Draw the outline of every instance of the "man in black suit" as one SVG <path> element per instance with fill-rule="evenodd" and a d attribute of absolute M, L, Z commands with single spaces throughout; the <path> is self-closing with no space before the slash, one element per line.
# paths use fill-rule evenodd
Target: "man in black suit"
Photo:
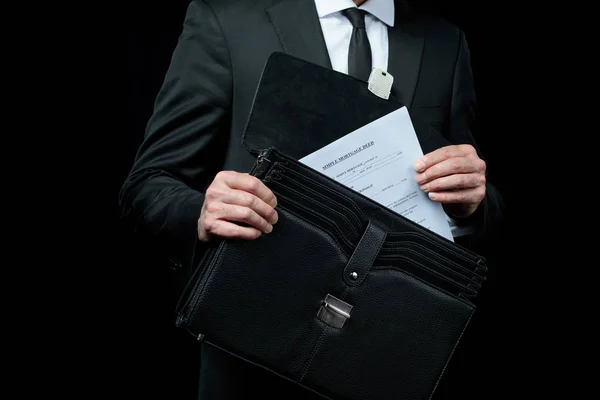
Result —
<path fill-rule="evenodd" d="M 198 241 L 209 242 L 213 237 L 253 239 L 272 230 L 277 221 L 276 198 L 262 182 L 247 174 L 256 160 L 241 145 L 241 135 L 250 111 L 254 94 L 265 62 L 273 52 L 282 51 L 314 63 L 367 80 L 364 70 L 378 66 L 395 76 L 392 92 L 412 113 L 436 128 L 441 134 L 420 138 L 426 155 L 415 164 L 416 178 L 433 200 L 443 203 L 456 238 L 481 238 L 500 215 L 501 201 L 496 189 L 486 179 L 486 165 L 476 148 L 471 132 L 475 99 L 467 45 L 463 32 L 445 21 L 417 13 L 409 1 L 376 0 L 191 0 L 182 32 L 133 167 L 122 189 L 121 204 L 124 215 L 134 223 L 136 230 L 188 263 L 191 247 Z M 313 395 L 291 384 L 208 346 L 202 346 L 200 399 L 240 399 L 258 396 L 283 399 L 309 398 Z"/>

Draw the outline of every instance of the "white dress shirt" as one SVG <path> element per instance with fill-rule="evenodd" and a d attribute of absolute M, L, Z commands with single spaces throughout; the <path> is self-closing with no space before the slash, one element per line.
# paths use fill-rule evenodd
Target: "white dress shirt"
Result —
<path fill-rule="evenodd" d="M 348 74 L 348 57 L 350 41 L 353 29 L 351 23 L 340 11 L 356 6 L 352 0 L 315 0 L 316 7 L 327 48 L 333 69 Z M 388 70 L 388 26 L 394 26 L 394 0 L 368 0 L 357 8 L 367 11 L 365 18 L 365 26 L 371 47 L 372 57 L 372 66 Z"/>
<path fill-rule="evenodd" d="M 332 67 L 336 71 L 348 74 L 348 58 L 350 42 L 353 28 L 349 20 L 340 11 L 356 6 L 353 0 L 315 0 L 316 8 Z M 365 19 L 365 26 L 372 53 L 372 67 L 387 70 L 389 49 L 388 34 L 388 27 L 394 27 L 395 13 L 394 0 L 367 0 L 358 8 L 367 12 Z M 471 231 L 471 227 L 465 226 L 458 226 L 448 216 L 448 222 L 454 237 L 465 235 Z"/>

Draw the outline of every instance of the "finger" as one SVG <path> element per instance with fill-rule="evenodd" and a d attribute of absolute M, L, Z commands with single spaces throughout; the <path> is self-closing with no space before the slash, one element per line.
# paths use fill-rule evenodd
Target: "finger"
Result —
<path fill-rule="evenodd" d="M 274 227 L 270 223 L 253 210 L 251 208 L 223 203 L 217 202 L 211 202 L 206 205 L 205 230 L 206 228 L 206 221 L 215 220 L 220 220 L 240 222 L 251 226 L 265 233 L 270 233 Z"/>
<path fill-rule="evenodd" d="M 456 174 L 438 178 L 421 185 L 421 189 L 425 192 L 434 192 L 451 190 L 475 188 L 479 186 L 485 185 L 486 180 L 485 175 L 477 173 L 470 173 L 466 174 Z"/>
<path fill-rule="evenodd" d="M 217 174 L 215 179 L 225 183 L 228 187 L 248 192 L 253 194 L 274 208 L 277 204 L 276 198 L 272 191 L 260 180 L 257 178 L 248 174 L 240 173 L 232 171 L 222 171 Z"/>
<path fill-rule="evenodd" d="M 438 178 L 455 174 L 480 173 L 485 171 L 485 164 L 482 160 L 469 157 L 455 157 L 450 159 L 444 160 L 428 168 L 421 173 L 417 174 L 416 179 L 419 184 L 423 184 Z"/>
<path fill-rule="evenodd" d="M 462 144 L 457 146 L 462 150 L 468 155 L 477 156 L 477 151 L 473 145 L 469 144 Z"/>
<path fill-rule="evenodd" d="M 253 210 L 271 224 L 275 224 L 278 220 L 278 212 L 269 204 L 268 204 L 260 198 L 248 192 L 240 190 L 228 190 L 221 195 L 221 201 L 228 204 L 242 206 L 249 208 Z"/>
<path fill-rule="evenodd" d="M 469 155 L 465 152 L 464 147 L 458 145 L 450 145 L 435 150 L 429 153 L 424 155 L 415 162 L 414 166 L 417 172 L 421 172 L 425 170 L 438 163 L 451 158 L 458 157 L 463 157 Z"/>
<path fill-rule="evenodd" d="M 486 193 L 485 186 L 481 186 L 476 188 L 466 189 L 454 191 L 448 191 L 432 192 L 428 193 L 430 199 L 437 202 L 444 203 L 453 203 L 476 204 L 480 203 L 484 198 Z"/>
<path fill-rule="evenodd" d="M 248 226 L 243 226 L 223 220 L 214 220 L 210 223 L 205 225 L 205 230 L 212 236 L 216 236 L 224 238 L 235 238 L 247 240 L 252 240 L 257 238 L 262 235 L 261 231 L 255 228 Z"/>

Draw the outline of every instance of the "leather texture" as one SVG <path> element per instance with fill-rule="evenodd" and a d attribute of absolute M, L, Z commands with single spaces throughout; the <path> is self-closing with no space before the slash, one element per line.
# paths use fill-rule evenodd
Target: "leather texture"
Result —
<path fill-rule="evenodd" d="M 425 399 L 430 398 L 476 308 L 474 302 L 486 274 L 485 259 L 443 238 L 300 163 L 275 149 L 269 149 L 261 155 L 253 173 L 269 186 L 278 198 L 279 221 L 272 232 L 253 241 L 225 240 L 206 252 L 182 298 L 179 310 L 178 325 L 210 344 L 299 384 L 327 398 L 348 400 Z"/>

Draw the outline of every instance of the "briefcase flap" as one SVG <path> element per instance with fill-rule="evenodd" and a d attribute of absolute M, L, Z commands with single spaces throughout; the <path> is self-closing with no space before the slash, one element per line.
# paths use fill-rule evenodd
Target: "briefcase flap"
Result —
<path fill-rule="evenodd" d="M 262 150 L 273 147 L 298 160 L 353 131 L 404 106 L 401 102 L 392 96 L 386 100 L 370 92 L 365 82 L 350 76 L 280 52 L 275 52 L 270 56 L 265 65 L 242 138 L 242 143 L 249 152 L 256 155 Z M 416 132 L 424 152 L 449 143 L 443 142 L 443 137 L 436 133 L 435 129 L 409 111 Z M 431 138 L 438 138 L 438 143 L 432 142 Z"/>

